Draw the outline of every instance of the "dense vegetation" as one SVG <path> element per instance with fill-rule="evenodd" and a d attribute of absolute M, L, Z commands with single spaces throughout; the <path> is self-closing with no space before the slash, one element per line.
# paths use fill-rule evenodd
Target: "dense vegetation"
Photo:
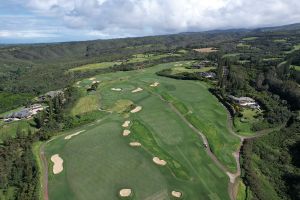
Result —
<path fill-rule="evenodd" d="M 247 185 L 252 191 L 255 199 L 267 200 L 270 199 L 291 199 L 295 200 L 300 198 L 300 173 L 299 169 L 300 165 L 299 158 L 299 134 L 300 126 L 299 119 L 292 118 L 294 121 L 280 131 L 276 132 L 258 139 L 247 140 L 244 145 L 242 150 L 243 158 L 242 166 L 244 170 L 243 176 Z"/>

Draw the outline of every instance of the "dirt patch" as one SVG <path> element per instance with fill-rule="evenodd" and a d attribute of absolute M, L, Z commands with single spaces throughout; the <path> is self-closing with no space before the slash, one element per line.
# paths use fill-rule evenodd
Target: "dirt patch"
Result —
<path fill-rule="evenodd" d="M 207 48 L 194 49 L 192 50 L 202 53 L 210 53 L 219 51 L 215 48 L 211 47 Z"/>
<path fill-rule="evenodd" d="M 129 130 L 124 130 L 123 132 L 123 136 L 127 136 L 132 132 Z"/>
<path fill-rule="evenodd" d="M 154 82 L 154 83 L 149 86 L 151 87 L 156 87 L 160 84 L 158 82 Z"/>
<path fill-rule="evenodd" d="M 138 106 L 129 112 L 134 113 L 136 113 L 142 110 L 142 107 L 140 106 Z"/>
<path fill-rule="evenodd" d="M 130 146 L 135 147 L 140 147 L 141 145 L 141 143 L 137 142 L 130 142 Z"/>
<path fill-rule="evenodd" d="M 142 88 L 138 88 L 134 90 L 132 90 L 132 93 L 136 93 L 144 90 Z"/>
<path fill-rule="evenodd" d="M 131 189 L 122 189 L 119 191 L 119 195 L 122 197 L 129 197 L 131 195 L 132 191 Z"/>
<path fill-rule="evenodd" d="M 111 88 L 112 91 L 122 91 L 122 89 L 120 88 Z"/>
<path fill-rule="evenodd" d="M 173 197 L 178 198 L 180 198 L 182 195 L 182 193 L 177 191 L 172 191 L 171 193 Z"/>
<path fill-rule="evenodd" d="M 122 124 L 122 128 L 123 126 L 124 128 L 128 127 L 131 122 L 130 121 L 126 121 Z"/>
<path fill-rule="evenodd" d="M 154 156 L 153 161 L 155 164 L 163 166 L 167 164 L 168 163 L 164 160 L 159 159 L 158 157 L 155 157 Z"/>
<path fill-rule="evenodd" d="M 60 154 L 56 154 L 51 157 L 51 161 L 54 163 L 53 168 L 53 172 L 54 174 L 58 174 L 62 172 L 63 170 L 63 159 L 58 155 Z"/>
<path fill-rule="evenodd" d="M 73 134 L 71 134 L 65 137 L 64 139 L 67 140 L 71 139 L 72 137 L 76 136 L 85 131 L 86 130 L 81 130 L 83 131 L 79 131 Z"/>

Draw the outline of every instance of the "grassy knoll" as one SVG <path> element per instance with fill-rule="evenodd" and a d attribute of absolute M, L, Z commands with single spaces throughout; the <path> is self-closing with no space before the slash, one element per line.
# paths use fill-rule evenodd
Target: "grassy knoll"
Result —
<path fill-rule="evenodd" d="M 117 100 L 115 103 L 115 104 L 110 110 L 114 112 L 121 113 L 125 112 L 126 111 L 130 111 L 130 107 L 131 109 L 134 103 L 132 101 L 125 99 L 119 99 L 121 100 Z"/>
<path fill-rule="evenodd" d="M 173 199 L 169 193 L 173 190 L 182 191 L 184 199 L 208 199 L 212 200 L 229 199 L 227 186 L 228 178 L 213 162 L 207 154 L 200 138 L 178 115 L 164 100 L 160 99 L 159 94 L 165 99 L 170 102 L 198 128 L 206 135 L 215 154 L 229 169 L 234 170 L 235 165 L 232 153 L 238 144 L 238 139 L 231 136 L 226 126 L 227 115 L 225 110 L 215 97 L 208 92 L 208 86 L 204 83 L 192 81 L 183 81 L 156 76 L 155 72 L 172 67 L 177 63 L 168 63 L 144 70 L 111 73 L 103 75 L 95 76 L 95 80 L 101 80 L 101 86 L 97 92 L 101 97 L 101 109 L 114 111 L 107 119 L 70 131 L 48 143 L 46 147 L 46 152 L 49 163 L 49 191 L 50 199 L 83 199 L 87 200 L 96 198 L 118 200 L 118 190 L 130 187 L 133 191 L 133 196 L 129 199 Z M 58 153 L 64 161 L 64 171 L 56 176 L 51 172 L 53 165 L 49 157 Z M 130 128 L 131 134 L 126 137 L 122 136 L 123 129 L 121 126 L 126 119 L 131 121 Z M 168 163 L 164 166 L 159 166 L 153 163 L 152 159 L 155 155 Z M 133 114 L 128 112 L 132 104 L 142 106 L 142 111 Z M 68 141 L 64 139 L 65 135 L 75 133 L 81 130 L 86 130 Z M 140 142 L 142 147 L 130 147 L 129 142 Z M 160 82 L 159 86 L 155 88 L 148 86 L 155 82 Z M 143 91 L 132 93 L 137 87 L 142 87 Z M 118 91 L 111 90 L 111 88 L 122 88 Z M 193 121 L 188 116 L 197 120 Z"/>
<path fill-rule="evenodd" d="M 100 109 L 99 108 L 99 96 L 97 95 L 89 94 L 89 95 L 82 97 L 78 100 L 73 108 L 72 107 L 71 113 L 73 116 L 86 113 Z"/>
<path fill-rule="evenodd" d="M 258 122 L 263 119 L 262 118 L 260 115 L 261 115 L 261 111 L 250 109 L 245 108 L 241 111 L 241 115 L 240 117 L 236 116 L 234 119 L 234 125 L 235 131 L 241 135 L 245 135 L 246 136 L 251 135 L 254 133 L 251 129 L 254 123 Z"/>

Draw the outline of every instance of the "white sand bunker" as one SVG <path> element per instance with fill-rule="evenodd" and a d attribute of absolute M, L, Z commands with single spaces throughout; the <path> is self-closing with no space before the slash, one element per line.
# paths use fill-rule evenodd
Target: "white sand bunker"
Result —
<path fill-rule="evenodd" d="M 119 191 L 119 195 L 122 197 L 129 197 L 131 195 L 132 191 L 131 189 L 122 189 Z"/>
<path fill-rule="evenodd" d="M 155 157 L 154 156 L 153 161 L 155 164 L 163 166 L 167 164 L 168 163 L 164 160 L 159 159 L 158 157 Z"/>
<path fill-rule="evenodd" d="M 60 154 L 56 154 L 51 157 L 51 161 L 54 163 L 53 168 L 53 172 L 54 174 L 58 174 L 62 172 L 63 170 L 63 159 L 58 155 Z"/>
<path fill-rule="evenodd" d="M 96 79 L 97 78 L 93 77 L 88 79 L 92 81 Z"/>
<path fill-rule="evenodd" d="M 123 127 L 125 128 L 129 126 L 130 122 L 131 121 L 125 121 L 122 126 Z"/>
<path fill-rule="evenodd" d="M 142 110 L 142 107 L 140 106 L 138 106 L 129 112 L 134 113 L 136 113 Z"/>
<path fill-rule="evenodd" d="M 154 87 L 156 87 L 160 84 L 157 82 L 154 83 L 149 86 Z"/>
<path fill-rule="evenodd" d="M 122 89 L 120 88 L 111 88 L 112 91 L 122 91 Z"/>
<path fill-rule="evenodd" d="M 130 146 L 135 147 L 140 147 L 141 145 L 141 143 L 137 142 L 130 142 Z"/>
<path fill-rule="evenodd" d="M 173 197 L 180 198 L 182 195 L 182 193 L 177 191 L 172 191 L 171 193 Z"/>
<path fill-rule="evenodd" d="M 132 132 L 129 130 L 124 130 L 123 132 L 123 136 L 127 136 Z"/>
<path fill-rule="evenodd" d="M 132 90 L 132 93 L 136 93 L 142 91 L 143 91 L 143 89 L 139 87 L 140 88 L 138 88 L 134 90 Z"/>
<path fill-rule="evenodd" d="M 76 136 L 85 131 L 86 130 L 82 130 L 77 132 L 73 134 L 71 134 L 69 135 L 64 138 L 66 140 L 68 140 L 75 136 Z"/>

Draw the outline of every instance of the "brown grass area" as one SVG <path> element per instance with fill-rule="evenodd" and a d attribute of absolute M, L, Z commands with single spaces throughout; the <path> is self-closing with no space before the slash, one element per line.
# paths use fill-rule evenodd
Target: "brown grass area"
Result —
<path fill-rule="evenodd" d="M 207 48 L 193 49 L 195 51 L 202 53 L 208 53 L 217 52 L 218 50 L 217 49 L 212 47 L 209 47 Z"/>

